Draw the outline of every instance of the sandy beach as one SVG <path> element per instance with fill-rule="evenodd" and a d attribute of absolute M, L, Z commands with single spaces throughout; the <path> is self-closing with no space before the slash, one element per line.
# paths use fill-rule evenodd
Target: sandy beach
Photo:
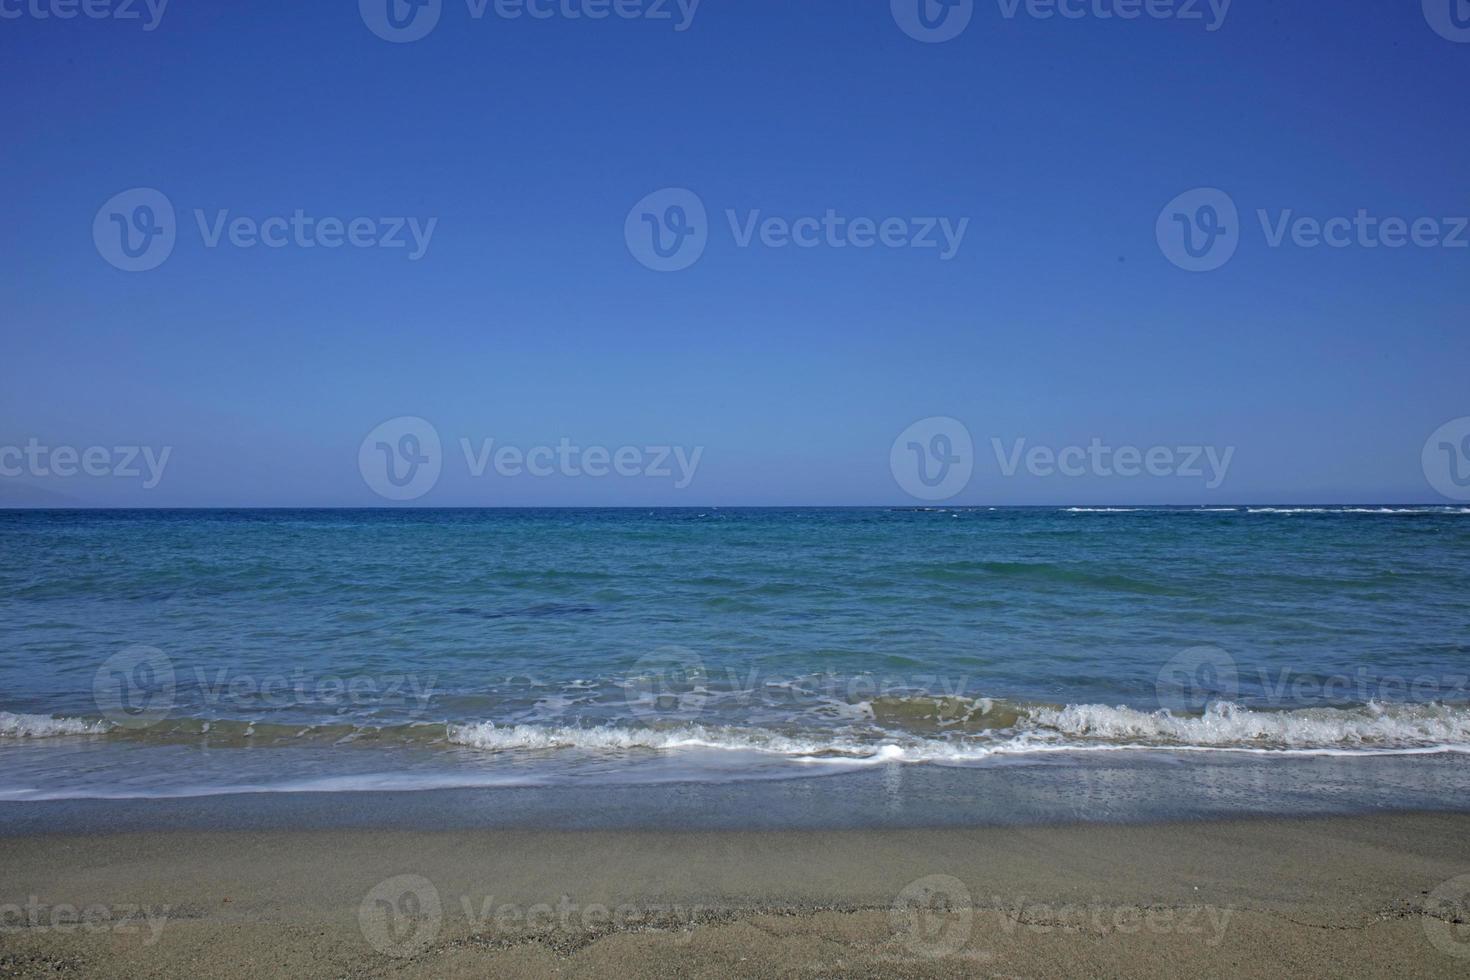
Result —
<path fill-rule="evenodd" d="M 1463 976 L 1470 965 L 1470 927 L 1464 926 L 1470 869 L 1470 815 L 1406 814 L 1362 817 L 1177 822 L 1168 824 L 808 831 L 271 830 L 39 834 L 0 838 L 0 976 L 93 977 L 908 976 Z"/>

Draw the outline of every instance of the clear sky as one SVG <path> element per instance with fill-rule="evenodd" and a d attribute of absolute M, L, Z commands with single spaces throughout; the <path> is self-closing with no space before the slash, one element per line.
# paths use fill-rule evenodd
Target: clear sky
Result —
<path fill-rule="evenodd" d="M 588 19 L 582 0 L 512 19 L 468 0 L 442 0 L 438 22 L 419 40 L 388 42 L 385 0 L 266 4 L 171 0 L 159 19 L 137 0 L 138 19 L 45 16 L 53 0 L 0 0 L 1 130 L 0 447 L 104 447 L 117 470 L 129 445 L 170 451 L 160 479 L 54 474 L 53 467 L 0 455 L 0 502 L 144 506 L 366 506 L 386 503 L 369 476 L 379 423 L 405 415 L 425 419 L 441 440 L 437 475 L 415 505 L 913 504 L 889 453 L 901 431 L 929 416 L 957 419 L 974 441 L 973 473 L 950 503 L 1438 501 L 1420 458 L 1432 431 L 1470 413 L 1470 234 L 1453 220 L 1470 214 L 1469 44 L 1414 3 L 1237 0 L 1224 12 L 1190 1 L 1199 18 L 1112 16 L 1130 0 L 1070 0 L 1073 17 L 1038 17 L 1006 0 L 977 0 L 957 37 L 929 42 L 909 0 L 702 0 L 690 19 L 674 0 L 619 0 L 622 11 L 671 15 Z M 1228 474 L 1214 489 L 1194 477 L 1003 473 L 1001 446 L 1233 447 Z M 460 440 L 479 450 L 492 446 L 638 447 L 640 468 L 656 470 L 648 446 L 703 450 L 686 488 L 665 477 L 473 473 Z M 1350 218 L 1432 219 L 1419 237 L 1461 244 L 1386 246 L 1355 229 L 1341 247 L 1270 241 L 1281 220 Z M 1218 188 L 1238 210 L 1228 262 L 1199 272 L 1160 229 L 1208 230 L 1198 197 L 1165 207 L 1193 188 Z M 707 214 L 681 212 L 705 250 L 685 269 L 662 272 L 638 229 L 676 230 L 663 188 L 688 189 Z M 132 188 L 156 189 L 174 211 L 172 251 L 152 270 L 125 272 L 120 233 L 159 229 L 166 215 L 140 213 Z M 359 237 L 377 242 L 402 218 L 404 247 L 327 247 L 266 221 L 300 212 L 309 220 L 369 218 Z M 209 241 L 222 213 L 264 224 L 283 248 Z M 862 246 L 861 222 L 893 219 L 893 242 L 928 234 L 940 247 Z M 801 225 L 808 247 L 789 245 L 764 219 L 823 219 L 830 210 L 843 225 Z M 387 453 L 415 451 L 391 430 Z"/>

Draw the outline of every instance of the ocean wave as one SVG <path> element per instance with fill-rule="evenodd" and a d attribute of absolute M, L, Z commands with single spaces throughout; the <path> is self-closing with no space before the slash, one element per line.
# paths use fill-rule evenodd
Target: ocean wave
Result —
<path fill-rule="evenodd" d="M 1256 752 L 1290 754 L 1368 754 L 1470 751 L 1470 705 L 1430 703 L 1260 709 L 1220 700 L 1197 714 L 1096 704 L 1053 705 L 951 696 L 882 697 L 850 705 L 846 712 L 770 725 L 688 720 L 658 724 L 627 723 L 617 720 L 582 724 L 479 721 L 374 726 L 343 724 L 302 726 L 256 722 L 171 719 L 146 730 L 121 729 L 101 720 L 0 712 L 0 738 L 99 736 L 137 742 L 231 746 L 402 748 L 545 754 L 563 751 L 611 755 L 697 751 L 750 753 L 812 763 L 967 762 L 1000 755 L 1123 750 Z"/>
<path fill-rule="evenodd" d="M 876 746 L 855 739 L 836 737 L 798 737 L 765 730 L 691 724 L 666 729 L 625 727 L 617 725 L 580 726 L 497 725 L 493 721 L 448 726 L 447 739 L 452 744 L 495 751 L 564 749 L 609 750 L 651 749 L 655 750 L 704 749 L 757 752 L 791 756 L 838 755 L 865 756 L 871 754 Z"/>
<path fill-rule="evenodd" d="M 1395 506 L 1340 506 L 1304 505 L 1300 506 L 1256 506 L 1243 508 L 1249 514 L 1274 514 L 1278 515 L 1317 514 L 1408 515 L 1470 515 L 1470 507 L 1450 505 Z M 1084 514 L 1138 513 L 1146 512 L 1172 515 L 1198 513 L 1235 513 L 1241 511 L 1241 507 L 1225 506 L 1176 507 L 1075 506 L 1059 508 L 1061 513 Z"/>
<path fill-rule="evenodd" d="M 37 738 L 68 735 L 95 735 L 104 734 L 112 727 L 105 722 L 74 718 L 0 711 L 0 737 L 23 738 Z"/>
<path fill-rule="evenodd" d="M 1274 514 L 1283 515 L 1306 514 L 1361 514 L 1384 515 L 1457 515 L 1470 514 L 1470 507 L 1442 506 L 1396 507 L 1369 507 L 1357 506 L 1347 507 L 1299 506 L 1297 507 L 1251 507 L 1246 510 L 1251 514 Z"/>
<path fill-rule="evenodd" d="M 1305 708 L 1269 711 L 1252 710 L 1229 701 L 1214 702 L 1201 715 L 1176 715 L 1166 710 L 1148 712 L 1122 706 L 1070 705 L 1057 709 L 1033 709 L 1029 717 L 1035 724 L 1071 736 L 1117 741 L 1140 740 L 1162 744 L 1177 743 L 1192 746 L 1274 746 L 1290 748 L 1340 746 L 1421 747 L 1439 745 L 1470 745 L 1470 709 L 1439 704 L 1388 705 L 1375 702 L 1355 708 Z"/>
<path fill-rule="evenodd" d="M 1439 704 L 1369 704 L 1358 707 L 1255 710 L 1230 702 L 1217 702 L 1198 715 L 1091 704 L 1057 706 L 1017 705 L 981 699 L 939 698 L 914 700 L 912 708 L 878 702 L 871 708 L 876 721 L 928 722 L 932 731 L 959 724 L 968 730 L 936 734 L 889 730 L 788 734 L 759 729 L 691 724 L 668 728 L 639 728 L 617 725 L 577 726 L 497 725 L 493 721 L 447 727 L 451 744 L 492 751 L 572 749 L 590 751 L 672 751 L 695 749 L 772 754 L 808 762 L 964 762 L 1004 755 L 1110 750 L 1225 751 L 1291 754 L 1419 754 L 1427 752 L 1470 752 L 1470 707 Z"/>

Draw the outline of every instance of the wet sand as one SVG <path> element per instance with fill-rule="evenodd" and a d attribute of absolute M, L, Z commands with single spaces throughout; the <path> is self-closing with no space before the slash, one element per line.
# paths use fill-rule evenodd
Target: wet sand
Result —
<path fill-rule="evenodd" d="M 939 976 L 1465 976 L 1470 970 L 1470 929 L 1466 921 L 1470 876 L 1470 814 L 1405 814 L 1380 816 L 1015 827 L 745 831 L 452 829 L 186 830 L 0 836 L 0 976 L 135 977 Z"/>

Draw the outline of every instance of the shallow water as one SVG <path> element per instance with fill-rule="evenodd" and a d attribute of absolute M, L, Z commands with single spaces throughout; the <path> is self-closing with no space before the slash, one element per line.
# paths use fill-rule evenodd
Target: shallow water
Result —
<path fill-rule="evenodd" d="M 244 790 L 407 788 L 766 779 L 895 764 L 986 766 L 1051 757 L 1083 769 L 1109 756 L 1165 753 L 1184 764 L 1207 755 L 1380 757 L 1387 754 L 1463 757 L 1470 749 L 1470 512 L 1463 508 L 1327 508 L 420 511 L 0 512 L 0 799 L 192 795 Z"/>

